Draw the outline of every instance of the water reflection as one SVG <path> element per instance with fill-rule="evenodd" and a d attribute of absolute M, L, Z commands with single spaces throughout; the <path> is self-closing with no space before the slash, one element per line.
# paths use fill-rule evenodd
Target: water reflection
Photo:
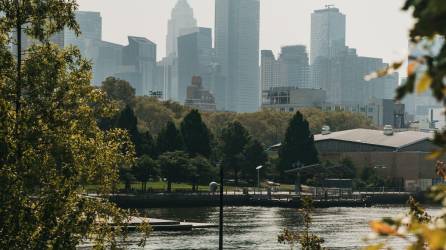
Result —
<path fill-rule="evenodd" d="M 224 241 L 225 249 L 289 249 L 288 246 L 277 244 L 277 236 L 284 227 L 298 228 L 302 221 L 301 214 L 295 209 L 247 207 L 227 207 L 225 211 L 225 236 Z M 330 249 L 360 249 L 364 244 L 362 238 L 369 233 L 368 222 L 373 219 L 398 215 L 407 211 L 405 207 L 376 207 L 372 208 L 338 208 L 316 209 L 314 215 L 313 225 L 312 229 L 326 240 L 326 246 Z M 201 229 L 188 232 L 154 232 L 148 241 L 147 249 L 218 249 L 218 229 L 212 229 Z M 218 208 L 167 208 L 165 209 L 150 209 L 146 211 L 154 218 L 184 220 L 193 222 L 218 223 Z M 394 242 L 395 246 L 399 246 L 399 242 Z"/>

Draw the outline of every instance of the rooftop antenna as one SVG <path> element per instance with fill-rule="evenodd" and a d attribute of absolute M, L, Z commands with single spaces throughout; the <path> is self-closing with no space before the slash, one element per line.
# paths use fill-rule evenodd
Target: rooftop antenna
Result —
<path fill-rule="evenodd" d="M 333 8 L 336 6 L 332 4 L 328 4 L 324 6 L 328 9 Z"/>

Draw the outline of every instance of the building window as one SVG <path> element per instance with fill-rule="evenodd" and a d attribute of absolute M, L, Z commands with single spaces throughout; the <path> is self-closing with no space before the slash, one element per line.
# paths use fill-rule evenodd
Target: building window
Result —
<path fill-rule="evenodd" d="M 289 108 L 289 112 L 294 112 L 294 108 Z"/>

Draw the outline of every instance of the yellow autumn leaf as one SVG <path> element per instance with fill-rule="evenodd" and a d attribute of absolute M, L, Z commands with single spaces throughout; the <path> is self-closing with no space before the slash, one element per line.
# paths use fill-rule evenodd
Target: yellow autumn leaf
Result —
<path fill-rule="evenodd" d="M 427 228 L 423 231 L 423 235 L 428 243 L 430 249 L 436 250 L 437 249 L 445 249 L 446 245 L 446 232 L 442 230 L 438 229 L 434 230 L 428 230 Z"/>
<path fill-rule="evenodd" d="M 424 73 L 420 80 L 419 81 L 416 87 L 416 93 L 420 94 L 428 90 L 428 89 L 431 85 L 432 81 L 432 79 L 428 73 Z"/>

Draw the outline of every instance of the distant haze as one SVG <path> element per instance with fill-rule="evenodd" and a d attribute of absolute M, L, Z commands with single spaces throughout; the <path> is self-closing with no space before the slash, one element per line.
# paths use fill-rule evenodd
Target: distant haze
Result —
<path fill-rule="evenodd" d="M 412 22 L 409 14 L 400 10 L 405 1 L 399 0 L 333 0 L 329 1 L 319 0 L 261 0 L 261 16 L 260 49 L 272 49 L 276 54 L 281 46 L 293 44 L 304 44 L 309 50 L 310 42 L 310 15 L 313 10 L 323 8 L 327 4 L 332 4 L 339 8 L 347 17 L 347 46 L 357 49 L 359 55 L 384 58 L 387 62 L 403 58 L 407 50 L 408 31 Z M 81 10 L 100 11 L 103 18 L 103 40 L 127 45 L 127 35 L 143 36 L 158 44 L 158 59 L 162 58 L 165 54 L 167 22 L 170 17 L 170 13 L 177 0 L 78 0 Z M 199 26 L 214 28 L 214 0 L 187 0 L 194 10 L 194 14 Z"/>

